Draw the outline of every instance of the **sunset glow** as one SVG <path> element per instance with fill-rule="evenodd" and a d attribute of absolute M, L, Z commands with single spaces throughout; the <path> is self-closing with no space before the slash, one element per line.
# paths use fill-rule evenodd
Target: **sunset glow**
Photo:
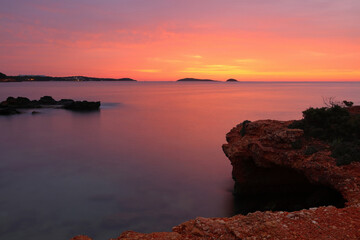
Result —
<path fill-rule="evenodd" d="M 148 0 L 79 0 L 75 1 L 35 0 L 5 0 L 0 2 L 0 54 L 0 71 L 9 75 L 32 74 L 59 76 L 81 75 L 97 77 L 129 77 L 139 80 L 170 81 L 185 77 L 206 78 L 221 80 L 232 78 L 243 80 L 305 80 L 354 81 L 360 79 L 360 0 L 306 0 L 302 1 L 292 0 L 200 0 L 194 1 L 152 0 L 150 5 Z"/>

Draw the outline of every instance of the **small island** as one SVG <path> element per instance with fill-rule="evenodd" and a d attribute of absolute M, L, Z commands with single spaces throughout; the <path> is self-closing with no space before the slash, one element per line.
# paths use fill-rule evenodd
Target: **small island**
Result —
<path fill-rule="evenodd" d="M 46 108 L 65 109 L 75 111 L 95 111 L 99 110 L 101 104 L 100 101 L 93 102 L 89 101 L 77 101 L 70 99 L 62 99 L 57 101 L 50 96 L 44 96 L 37 100 L 31 100 L 25 97 L 9 97 L 4 101 L 0 102 L 0 115 L 12 115 L 21 113 L 18 109 L 35 109 Z M 40 113 L 37 111 L 32 111 L 33 114 Z"/>
<path fill-rule="evenodd" d="M 203 79 L 189 78 L 185 78 L 177 80 L 177 82 L 218 82 L 215 80 L 207 79 Z"/>
<path fill-rule="evenodd" d="M 238 80 L 234 79 L 230 79 L 226 80 L 226 82 L 240 82 Z"/>
<path fill-rule="evenodd" d="M 100 78 L 81 76 L 56 77 L 40 75 L 26 75 L 12 76 L 8 76 L 5 74 L 0 72 L 0 82 L 23 82 L 38 81 L 42 82 L 47 81 L 60 81 L 77 82 L 98 81 L 107 81 L 128 82 L 134 82 L 138 81 L 130 78 L 121 78 L 117 79 L 113 78 Z"/>

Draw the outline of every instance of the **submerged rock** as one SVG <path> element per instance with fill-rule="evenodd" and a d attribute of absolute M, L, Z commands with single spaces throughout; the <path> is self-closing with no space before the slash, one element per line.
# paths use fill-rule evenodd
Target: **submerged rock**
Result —
<path fill-rule="evenodd" d="M 0 108 L 0 115 L 9 115 L 20 114 L 20 112 L 13 108 L 9 107 L 3 107 L 5 108 Z"/>

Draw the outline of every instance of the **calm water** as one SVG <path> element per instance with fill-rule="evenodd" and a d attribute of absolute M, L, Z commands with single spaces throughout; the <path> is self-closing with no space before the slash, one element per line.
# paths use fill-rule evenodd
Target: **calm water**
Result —
<path fill-rule="evenodd" d="M 99 113 L 75 113 L 62 110 L 41 110 L 42 114 L 32 115 L 28 112 L 21 115 L 0 118 L 0 239 L 12 240 L 25 239 L 45 239 L 62 240 L 78 234 L 87 234 L 99 240 L 118 236 L 122 231 L 131 230 L 144 232 L 161 231 L 170 231 L 171 227 L 198 216 L 209 217 L 231 216 L 233 212 L 231 165 L 220 148 L 225 141 L 225 134 L 235 125 L 245 120 L 268 119 L 288 120 L 301 117 L 301 111 L 310 106 L 323 106 L 322 97 L 334 96 L 339 99 L 347 99 L 359 104 L 360 83 L 175 83 L 139 82 L 135 83 L 93 82 L 82 83 L 50 82 L 46 83 L 0 83 L 0 100 L 10 96 L 25 96 L 31 98 L 39 98 L 44 95 L 52 95 L 55 99 L 70 98 L 81 100 L 100 100 L 104 105 Z"/>

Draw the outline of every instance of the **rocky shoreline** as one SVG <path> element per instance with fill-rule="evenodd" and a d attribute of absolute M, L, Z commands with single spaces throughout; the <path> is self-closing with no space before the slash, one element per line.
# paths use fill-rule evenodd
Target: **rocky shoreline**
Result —
<path fill-rule="evenodd" d="M 227 143 L 223 145 L 223 150 L 233 166 L 233 178 L 235 182 L 235 194 L 242 196 L 254 196 L 261 199 L 264 193 L 271 192 L 277 194 L 288 194 L 301 193 L 295 196 L 308 194 L 306 199 L 301 199 L 302 205 L 297 206 L 300 210 L 277 210 L 276 204 L 269 205 L 267 211 L 258 211 L 244 215 L 240 214 L 229 218 L 197 218 L 174 227 L 172 232 L 143 234 L 130 231 L 122 233 L 119 237 L 111 240 L 163 239 L 186 240 L 215 239 L 223 240 L 242 239 L 360 239 L 360 162 L 353 162 L 347 165 L 338 166 L 331 154 L 330 146 L 322 141 L 304 136 L 304 131 L 300 129 L 290 129 L 289 125 L 294 121 L 261 120 L 253 122 L 246 121 L 233 128 L 226 136 Z M 77 236 L 71 240 L 91 240 L 86 236 Z M 317 151 L 309 151 L 313 146 L 317 146 Z M 299 141 L 303 142 L 299 147 L 295 144 Z M 358 107 L 348 110 L 353 113 Z M 314 187 L 315 191 L 307 190 Z"/>
<path fill-rule="evenodd" d="M 37 109 L 46 108 L 65 109 L 75 111 L 95 111 L 99 110 L 101 104 L 100 101 L 95 102 L 87 101 L 77 101 L 70 99 L 62 99 L 57 101 L 50 96 L 44 96 L 37 100 L 31 100 L 25 97 L 9 97 L 4 101 L 0 102 L 0 115 L 12 115 L 21 113 L 18 109 Z M 38 111 L 33 111 L 32 114 L 38 113 Z"/>

